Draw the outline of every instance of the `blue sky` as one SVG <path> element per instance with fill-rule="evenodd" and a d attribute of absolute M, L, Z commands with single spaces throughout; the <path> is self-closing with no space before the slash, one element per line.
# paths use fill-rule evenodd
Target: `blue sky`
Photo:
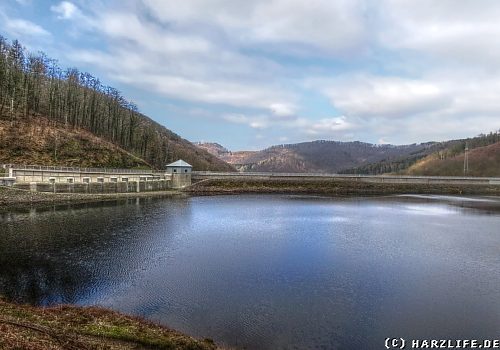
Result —
<path fill-rule="evenodd" d="M 10 39 L 19 39 L 30 51 L 42 50 L 66 67 L 75 66 L 98 77 L 105 83 L 119 89 L 127 99 L 134 101 L 142 112 L 191 141 L 216 141 L 233 150 L 261 149 L 271 145 L 320 139 L 401 144 L 472 136 L 500 128 L 500 11 L 500 1 L 453 0 L 417 1 L 395 0 L 370 1 L 366 0 L 141 0 L 92 0 L 82 1 L 5 0 L 0 3 L 0 34 Z"/>

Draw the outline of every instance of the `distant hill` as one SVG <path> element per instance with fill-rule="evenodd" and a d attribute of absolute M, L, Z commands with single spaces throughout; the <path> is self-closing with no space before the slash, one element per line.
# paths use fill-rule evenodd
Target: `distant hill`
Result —
<path fill-rule="evenodd" d="M 460 176 L 464 175 L 463 167 L 464 165 L 464 152 L 466 143 L 470 151 L 469 154 L 469 170 L 468 175 L 473 176 L 500 176 L 500 164 L 498 160 L 500 156 L 500 132 L 493 132 L 466 139 L 452 140 L 433 144 L 432 146 L 422 151 L 411 154 L 398 157 L 385 159 L 381 161 L 342 170 L 341 173 L 374 174 L 385 174 L 390 173 L 406 175 L 451 176 Z"/>
<path fill-rule="evenodd" d="M 418 161 L 407 169 L 405 173 L 411 175 L 444 176 L 460 176 L 464 175 L 464 152 L 451 157 L 445 158 L 440 157 L 438 153 L 428 156 Z M 471 149 L 468 155 L 469 162 L 467 176 L 490 177 L 496 177 L 500 176 L 500 141 L 490 145 Z"/>
<path fill-rule="evenodd" d="M 205 151 L 198 148 L 191 143 L 139 112 L 136 106 L 121 96 L 120 92 L 113 88 L 102 84 L 99 79 L 87 73 L 80 72 L 75 68 L 63 70 L 57 65 L 57 61 L 49 58 L 45 54 L 27 52 L 17 40 L 9 44 L 6 39 L 0 36 L 0 124 L 2 135 L 0 143 L 0 161 L 6 163 L 14 163 L 18 162 L 81 166 L 127 167 L 150 166 L 160 169 L 168 163 L 179 159 L 183 159 L 193 165 L 195 170 L 235 171 L 233 167 Z"/>
<path fill-rule="evenodd" d="M 206 150 L 206 151 L 215 156 L 221 159 L 225 157 L 230 155 L 231 153 L 230 151 L 221 145 L 217 143 L 203 142 L 194 142 L 193 144 L 199 148 Z"/>
<path fill-rule="evenodd" d="M 387 159 L 402 157 L 408 157 L 413 154 L 424 153 L 433 147 L 436 143 L 416 144 L 400 146 L 388 145 L 376 145 L 360 142 L 348 142 L 326 141 L 317 141 L 274 146 L 261 151 L 251 151 L 229 152 L 224 147 L 211 143 L 198 143 L 197 145 L 236 167 L 240 171 L 257 172 L 261 171 L 280 172 L 306 172 L 335 173 L 343 170 L 377 162 Z"/>
<path fill-rule="evenodd" d="M 217 143 L 196 143 L 197 146 L 209 152 L 232 165 L 240 171 L 247 172 L 305 172 L 355 174 L 394 174 L 459 176 L 463 175 L 463 164 L 465 144 L 469 146 L 469 176 L 500 176 L 500 145 L 500 131 L 465 139 L 454 140 L 397 146 L 393 145 L 377 145 L 360 142 L 317 141 L 274 146 L 260 151 L 242 151 L 232 152 Z"/>

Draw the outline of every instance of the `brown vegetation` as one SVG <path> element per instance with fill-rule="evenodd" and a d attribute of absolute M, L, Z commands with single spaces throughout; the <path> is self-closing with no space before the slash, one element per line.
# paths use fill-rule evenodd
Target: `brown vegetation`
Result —
<path fill-rule="evenodd" d="M 0 299 L 0 348 L 6 350 L 61 350 L 134 349 L 173 349 L 208 350 L 217 348 L 211 340 L 200 341 L 172 330 L 136 317 L 132 317 L 101 308 L 92 307 L 59 306 L 47 308 L 41 308 L 8 303 Z"/>
<path fill-rule="evenodd" d="M 409 167 L 406 173 L 412 175 L 441 176 L 464 176 L 464 152 L 449 158 L 440 158 L 438 154 L 433 154 L 428 156 Z M 469 169 L 466 175 L 480 177 L 495 177 L 500 176 L 500 142 L 490 145 L 473 149 L 469 153 Z"/>
<path fill-rule="evenodd" d="M 30 118 L 19 117 L 12 121 L 6 118 L 0 118 L 0 163 L 28 164 L 59 165 L 85 167 L 147 168 L 151 168 L 150 164 L 110 142 L 104 140 L 83 129 L 77 128 L 70 128 L 42 117 Z"/>
<path fill-rule="evenodd" d="M 374 195 L 413 194 L 440 194 L 463 195 L 500 195 L 500 186 L 488 185 L 454 185 L 432 184 L 410 184 L 372 183 L 326 178 L 302 178 L 296 179 L 277 178 L 265 179 L 233 178 L 231 179 L 211 179 L 200 181 L 185 190 L 191 193 L 200 195 L 223 194 L 263 193 L 314 194 L 332 196 L 342 196 L 361 195 L 365 196 Z"/>
<path fill-rule="evenodd" d="M 463 176 L 463 162 L 464 152 L 466 145 L 471 151 L 475 168 L 467 175 L 474 176 L 500 176 L 500 168 L 495 160 L 495 147 L 489 149 L 485 148 L 486 152 L 489 153 L 486 157 L 480 149 L 500 142 L 500 131 L 496 131 L 470 138 L 433 143 L 427 149 L 396 157 L 390 157 L 379 162 L 372 163 L 341 171 L 341 173 L 348 174 L 370 174 L 374 175 L 391 173 L 396 174 L 424 175 L 445 176 Z M 462 164 L 458 164 L 460 159 Z"/>

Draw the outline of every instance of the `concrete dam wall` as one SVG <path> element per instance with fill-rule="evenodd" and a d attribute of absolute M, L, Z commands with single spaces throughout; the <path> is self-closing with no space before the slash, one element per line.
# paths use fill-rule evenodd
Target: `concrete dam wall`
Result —
<path fill-rule="evenodd" d="M 171 180 L 157 180 L 159 181 L 144 182 L 132 181 L 111 183 L 113 182 L 101 183 L 94 182 L 90 183 L 42 183 L 38 182 L 24 183 L 15 183 L 12 187 L 14 188 L 36 192 L 69 193 L 87 193 L 91 194 L 108 193 L 125 193 L 159 191 L 167 190 L 171 188 Z"/>
<path fill-rule="evenodd" d="M 204 194 L 255 193 L 315 194 L 332 196 L 355 195 L 379 195 L 412 194 L 465 195 L 500 195 L 500 178 L 446 177 L 391 176 L 340 175 L 336 174 L 294 174 L 272 173 L 229 173 L 193 172 L 193 185 L 187 190 L 191 193 Z"/>
<path fill-rule="evenodd" d="M 137 192 L 160 191 L 183 188 L 191 184 L 191 166 L 183 161 L 180 165 L 174 163 L 167 166 L 165 171 L 160 171 L 149 169 L 125 169 L 103 168 L 86 168 L 30 165 L 14 165 L 10 164 L 3 166 L 9 177 L 0 177 L 0 186 L 8 186 L 19 189 L 35 192 L 72 193 L 120 193 Z"/>
<path fill-rule="evenodd" d="M 500 178 L 458 177 L 422 176 L 375 175 L 355 175 L 333 174 L 307 173 L 267 173 L 263 172 L 231 173 L 195 171 L 193 171 L 191 180 L 195 183 L 200 181 L 212 179 L 229 180 L 239 180 L 243 181 L 247 180 L 256 181 L 269 179 L 276 180 L 293 180 L 298 181 L 327 180 L 357 182 L 397 184 L 431 184 L 454 185 L 500 185 Z"/>

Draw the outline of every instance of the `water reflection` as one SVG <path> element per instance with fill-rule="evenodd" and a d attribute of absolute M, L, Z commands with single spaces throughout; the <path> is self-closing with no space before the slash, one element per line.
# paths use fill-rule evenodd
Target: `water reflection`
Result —
<path fill-rule="evenodd" d="M 150 318 L 199 337 L 212 337 L 221 344 L 258 349 L 291 348 L 325 348 L 346 349 L 381 348 L 383 339 L 388 336 L 454 338 L 494 337 L 500 325 L 500 216 L 491 203 L 486 208 L 483 201 L 404 197 L 400 198 L 345 199 L 337 200 L 296 196 L 224 196 L 157 200 L 131 200 L 94 205 L 58 206 L 49 209 L 0 214 L 0 292 L 13 300 L 38 304 L 66 303 L 99 304 Z M 479 204 L 479 209 L 474 210 L 460 206 L 463 202 Z"/>
<path fill-rule="evenodd" d="M 168 227 L 175 223 L 175 218 L 180 210 L 186 215 L 189 202 L 185 200 L 177 200 L 175 206 L 171 208 L 165 207 L 167 217 L 161 222 L 151 222 L 152 213 L 145 211 L 145 206 L 154 202 L 151 198 L 136 198 L 126 201 L 71 205 L 61 205 L 0 214 L 0 222 L 3 231 L 0 235 L 0 292 L 11 300 L 43 305 L 58 303 L 80 303 L 95 294 L 102 293 L 110 286 L 116 287 L 127 282 L 132 275 L 151 261 L 143 259 L 158 247 L 154 242 L 158 227 L 163 226 L 167 232 L 176 232 Z M 162 244 L 169 244 L 169 234 L 161 236 Z"/>

